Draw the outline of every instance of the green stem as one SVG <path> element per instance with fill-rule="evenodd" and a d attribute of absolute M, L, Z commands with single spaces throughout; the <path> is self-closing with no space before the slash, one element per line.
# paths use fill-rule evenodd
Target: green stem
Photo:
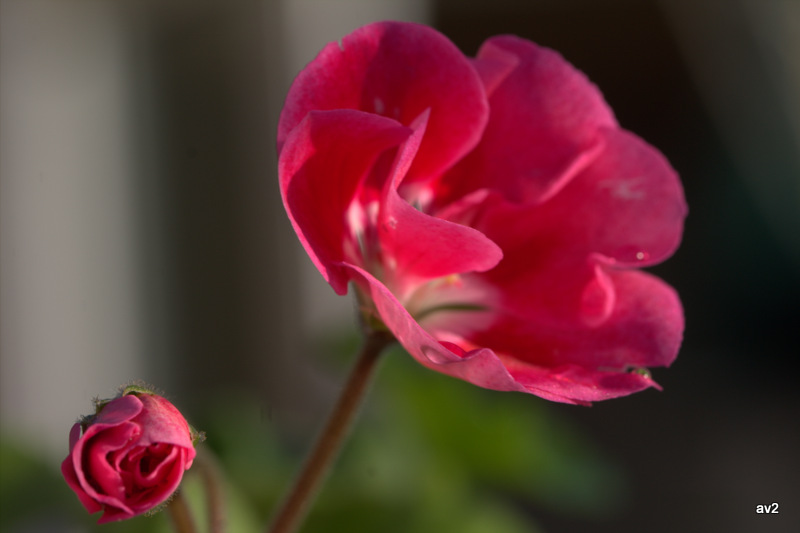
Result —
<path fill-rule="evenodd" d="M 177 533 L 196 533 L 195 525 L 185 498 L 180 490 L 174 493 L 171 500 L 167 506 L 174 528 Z"/>
<path fill-rule="evenodd" d="M 366 337 L 354 367 L 327 422 L 310 453 L 291 490 L 276 514 L 268 531 L 270 533 L 292 533 L 297 529 L 335 457 L 365 395 L 370 379 L 374 373 L 379 354 L 395 339 L 385 331 L 370 331 Z"/>

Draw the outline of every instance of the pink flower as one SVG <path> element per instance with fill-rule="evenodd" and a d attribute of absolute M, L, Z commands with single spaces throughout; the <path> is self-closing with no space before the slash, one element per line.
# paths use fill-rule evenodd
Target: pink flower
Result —
<path fill-rule="evenodd" d="M 446 37 L 425 26 L 395 22 L 372 23 L 329 45 L 300 73 L 290 89 L 278 126 L 279 176 L 284 205 L 302 243 L 315 265 L 337 293 L 344 294 L 352 282 L 364 312 L 383 323 L 417 361 L 429 368 L 491 389 L 529 392 L 549 400 L 581 404 L 626 395 L 655 385 L 645 367 L 670 365 L 682 340 L 683 312 L 675 291 L 656 277 L 636 269 L 662 262 L 678 247 L 687 210 L 678 176 L 658 151 L 619 125 L 596 87 L 555 52 L 514 36 L 497 36 L 486 41 L 474 59 L 466 58 Z"/>
<path fill-rule="evenodd" d="M 163 397 L 144 393 L 130 393 L 112 400 L 101 407 L 97 415 L 73 426 L 70 433 L 70 453 L 61 465 L 62 475 L 89 513 L 104 511 L 98 523 L 127 519 L 153 509 L 167 499 L 177 488 L 185 471 L 191 466 L 196 453 L 190 427 L 179 411 Z"/>

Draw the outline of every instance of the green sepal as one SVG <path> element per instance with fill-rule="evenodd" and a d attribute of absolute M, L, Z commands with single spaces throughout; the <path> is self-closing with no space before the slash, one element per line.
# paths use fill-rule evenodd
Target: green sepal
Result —
<path fill-rule="evenodd" d="M 140 394 L 145 394 L 161 396 L 165 396 L 162 391 L 157 390 L 156 388 L 140 380 L 137 380 L 120 387 L 120 391 L 118 397 L 120 397 L 131 394 L 137 395 Z"/>
<path fill-rule="evenodd" d="M 195 447 L 206 439 L 206 435 L 204 431 L 199 431 L 193 426 L 190 423 L 189 426 L 193 446 Z"/>

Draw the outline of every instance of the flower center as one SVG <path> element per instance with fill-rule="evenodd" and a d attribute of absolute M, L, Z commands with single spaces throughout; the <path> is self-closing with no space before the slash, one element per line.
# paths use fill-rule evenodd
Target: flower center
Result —
<path fill-rule="evenodd" d="M 451 274 L 422 283 L 412 290 L 407 297 L 402 300 L 403 305 L 418 322 L 428 325 L 437 324 L 444 320 L 469 321 L 466 314 L 478 316 L 484 316 L 489 311 L 487 293 L 487 288 L 481 284 L 475 276 L 470 274 Z"/>
<path fill-rule="evenodd" d="M 379 200 L 365 201 L 361 198 L 355 198 L 345 214 L 351 237 L 345 245 L 347 255 L 352 262 L 362 267 L 385 285 L 415 319 L 427 329 L 446 322 L 452 329 L 456 322 L 470 325 L 468 329 L 474 329 L 481 317 L 485 323 L 492 299 L 489 286 L 472 273 L 452 274 L 432 279 L 411 278 L 397 271 L 397 261 L 392 255 L 382 248 L 378 228 L 380 205 Z M 423 187 L 403 190 L 403 198 L 411 197 L 410 204 L 422 212 L 430 201 L 430 193 Z M 363 303 L 369 306 L 365 293 L 358 297 Z"/>

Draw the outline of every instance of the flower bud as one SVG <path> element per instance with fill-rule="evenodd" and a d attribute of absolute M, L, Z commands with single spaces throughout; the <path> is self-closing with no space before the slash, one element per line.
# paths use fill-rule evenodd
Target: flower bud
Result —
<path fill-rule="evenodd" d="M 196 454 L 193 442 L 196 435 L 179 411 L 166 399 L 142 387 L 132 386 L 124 388 L 119 397 L 109 400 L 97 401 L 97 413 L 83 419 L 71 428 L 69 440 L 69 453 L 60 468 L 67 483 L 90 514 L 103 510 L 98 523 L 127 519 L 154 509 L 169 498 L 180 484 L 184 471 L 190 468 Z"/>

